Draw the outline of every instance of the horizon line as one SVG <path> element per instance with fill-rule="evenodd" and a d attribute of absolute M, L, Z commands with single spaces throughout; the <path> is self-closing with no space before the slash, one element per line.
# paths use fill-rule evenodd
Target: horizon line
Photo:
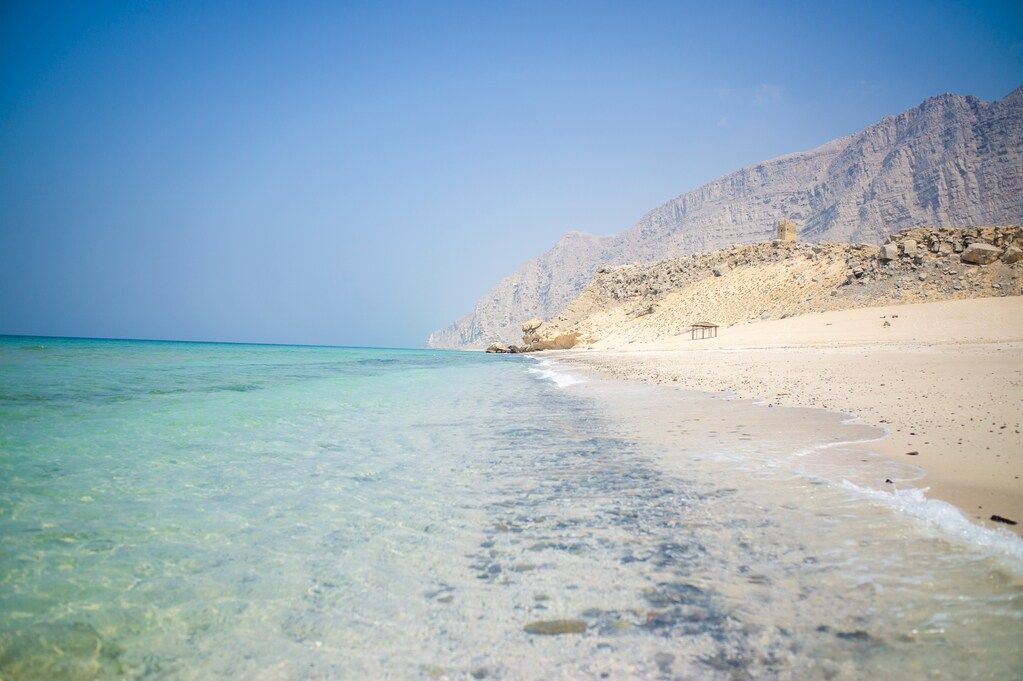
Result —
<path fill-rule="evenodd" d="M 126 342 L 171 343 L 204 344 L 250 345 L 277 347 L 294 347 L 377 350 L 425 350 L 429 351 L 446 350 L 459 352 L 463 350 L 447 348 L 409 347 L 387 346 L 367 346 L 315 343 L 295 343 L 273 342 L 203 340 L 154 338 L 129 338 L 123 337 L 55 335 L 35 334 L 0 333 L 0 338 L 11 338 L 28 339 L 33 338 L 57 340 L 119 341 Z"/>

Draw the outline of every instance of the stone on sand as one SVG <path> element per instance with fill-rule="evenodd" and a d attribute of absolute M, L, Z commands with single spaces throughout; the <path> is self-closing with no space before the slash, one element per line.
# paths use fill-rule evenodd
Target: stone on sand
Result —
<path fill-rule="evenodd" d="M 1007 247 L 1001 257 L 1002 261 L 1007 264 L 1012 264 L 1023 259 L 1023 249 L 1013 244 Z"/>

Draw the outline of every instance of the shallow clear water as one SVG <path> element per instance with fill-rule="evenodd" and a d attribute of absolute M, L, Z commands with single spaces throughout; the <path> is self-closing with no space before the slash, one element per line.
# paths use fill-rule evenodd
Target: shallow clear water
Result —
<path fill-rule="evenodd" d="M 572 378 L 526 358 L 452 352 L 5 338 L 0 351 L 0 678 L 77 679 L 100 678 L 635 678 L 1019 678 L 1023 665 L 1023 598 L 1018 539 L 928 521 L 841 480 L 862 482 L 864 447 L 840 443 L 877 437 L 871 429 L 819 411 L 774 409 L 657 387 Z M 567 620 L 583 633 L 539 635 L 525 628 L 545 620 Z M 884 474 L 911 480 L 913 470 L 886 469 Z"/>

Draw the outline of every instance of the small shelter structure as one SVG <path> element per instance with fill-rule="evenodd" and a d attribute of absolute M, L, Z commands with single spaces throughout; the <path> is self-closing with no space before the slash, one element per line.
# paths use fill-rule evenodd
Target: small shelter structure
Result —
<path fill-rule="evenodd" d="M 702 339 L 710 337 L 712 338 L 717 336 L 718 325 L 705 321 L 692 324 L 691 331 L 691 340 Z"/>
<path fill-rule="evenodd" d="M 776 222 L 776 240 L 784 242 L 793 242 L 797 241 L 797 224 L 791 220 L 784 219 Z"/>

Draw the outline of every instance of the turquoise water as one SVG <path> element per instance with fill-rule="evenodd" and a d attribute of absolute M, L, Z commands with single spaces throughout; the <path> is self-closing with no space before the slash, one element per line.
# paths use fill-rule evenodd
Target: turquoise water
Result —
<path fill-rule="evenodd" d="M 525 358 L 453 352 L 84 340 L 0 338 L 0 679 L 608 678 L 1018 678 L 1023 667 L 1023 588 L 1012 538 L 961 536 L 790 463 L 792 454 L 877 434 L 822 411 L 770 409 L 667 389 L 578 378 Z M 579 633 L 541 636 L 530 623 L 567 619 Z"/>

